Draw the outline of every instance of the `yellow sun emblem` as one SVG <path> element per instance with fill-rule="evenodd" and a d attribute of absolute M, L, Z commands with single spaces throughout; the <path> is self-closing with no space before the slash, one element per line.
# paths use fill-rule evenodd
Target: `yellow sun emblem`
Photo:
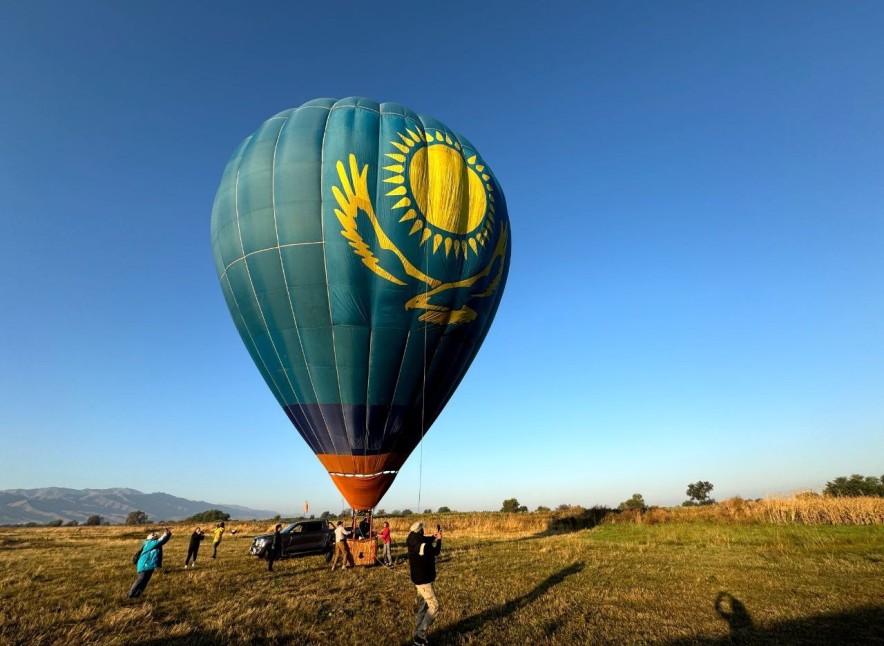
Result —
<path fill-rule="evenodd" d="M 419 243 L 434 252 L 466 259 L 472 252 L 483 264 L 452 280 L 435 277 L 429 262 L 422 267 L 411 261 L 389 236 L 375 211 L 368 185 L 369 166 L 358 162 L 355 154 L 349 154 L 346 162 L 338 160 L 335 165 L 338 181 L 331 188 L 336 204 L 334 212 L 342 227 L 340 232 L 366 267 L 379 276 L 401 287 L 414 279 L 424 284 L 424 290 L 403 302 L 404 308 L 422 310 L 418 320 L 441 325 L 469 323 L 476 320 L 477 312 L 469 305 L 476 300 L 492 297 L 498 289 L 505 274 L 509 235 L 505 218 L 499 224 L 493 245 L 488 244 L 494 228 L 494 185 L 477 156 L 464 157 L 461 147 L 446 134 L 415 133 L 406 128 L 407 135 L 399 133 L 401 142 L 392 142 L 399 153 L 385 153 L 395 163 L 382 168 L 391 174 L 383 181 L 394 186 L 385 194 L 397 201 L 392 208 L 403 213 L 399 223 L 412 222 L 409 236 L 420 234 Z M 443 296 L 452 289 L 464 295 L 458 307 L 452 307 L 450 298 Z M 368 240 L 361 234 L 359 221 L 363 219 L 364 230 L 372 234 Z M 428 146 L 417 146 L 423 136 Z"/>
<path fill-rule="evenodd" d="M 466 158 L 459 142 L 451 138 L 449 134 L 438 131 L 416 132 L 406 128 L 405 133 L 397 133 L 400 141 L 389 142 L 400 152 L 385 155 L 395 163 L 382 167 L 391 174 L 382 181 L 393 186 L 385 196 L 401 198 L 391 207 L 402 212 L 399 223 L 411 223 L 410 235 L 420 235 L 420 244 L 432 243 L 432 251 L 466 257 L 471 252 L 478 257 L 480 245 L 484 247 L 492 230 L 494 221 L 494 193 L 490 175 L 476 154 Z"/>

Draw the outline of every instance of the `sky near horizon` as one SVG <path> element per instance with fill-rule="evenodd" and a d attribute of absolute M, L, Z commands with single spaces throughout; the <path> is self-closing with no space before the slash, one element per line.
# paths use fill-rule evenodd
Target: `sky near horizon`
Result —
<path fill-rule="evenodd" d="M 340 510 L 341 495 L 276 403 L 245 350 L 227 311 L 213 266 L 209 230 L 213 198 L 228 158 L 241 141 L 275 113 L 319 97 L 361 96 L 398 103 L 435 118 L 470 139 L 494 171 L 506 195 L 513 235 L 512 263 L 503 301 L 481 351 L 459 389 L 378 507 L 383 508 L 493 510 L 513 496 L 526 506 L 615 505 L 639 491 L 649 504 L 679 505 L 689 482 L 709 480 L 716 498 L 764 496 L 822 487 L 836 476 L 884 474 L 884 40 L 884 5 L 875 2 L 625 3 L 546 3 L 475 2 L 362 4 L 187 2 L 119 3 L 39 1 L 7 5 L 0 26 L 0 221 L 3 230 L 0 270 L 0 488 L 126 488 L 287 512 Z"/>

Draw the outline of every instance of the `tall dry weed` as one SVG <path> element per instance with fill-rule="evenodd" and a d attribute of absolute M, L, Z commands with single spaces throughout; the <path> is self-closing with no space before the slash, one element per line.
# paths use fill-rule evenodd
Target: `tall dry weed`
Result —
<path fill-rule="evenodd" d="M 884 524 L 884 497 L 833 497 L 801 493 L 792 496 L 763 499 L 756 501 L 735 497 L 713 505 L 667 508 L 652 508 L 641 512 L 634 510 L 611 513 L 604 522 L 611 523 L 662 524 L 660 523 L 703 521 L 722 523 L 767 523 L 785 525 L 793 524 L 812 525 L 873 525 Z"/>

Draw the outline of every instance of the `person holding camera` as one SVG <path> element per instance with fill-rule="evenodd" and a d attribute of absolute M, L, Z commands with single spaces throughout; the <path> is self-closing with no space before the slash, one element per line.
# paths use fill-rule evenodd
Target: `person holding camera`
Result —
<path fill-rule="evenodd" d="M 139 597 L 145 590 L 156 568 L 161 566 L 162 552 L 162 545 L 166 543 L 171 537 L 171 532 L 166 528 L 161 536 L 156 532 L 151 532 L 147 537 L 143 544 L 140 556 L 137 561 L 137 576 L 135 581 L 128 594 L 129 598 Z"/>
<path fill-rule="evenodd" d="M 414 646 L 424 646 L 428 644 L 427 637 L 427 631 L 437 616 L 440 606 L 435 593 L 434 584 L 436 576 L 435 559 L 441 551 L 442 541 L 442 534 L 441 527 L 437 524 L 435 534 L 431 537 L 424 536 L 424 523 L 416 522 L 411 527 L 406 541 L 408 552 L 411 578 L 421 599 L 416 615 L 416 628 L 413 642 Z"/>

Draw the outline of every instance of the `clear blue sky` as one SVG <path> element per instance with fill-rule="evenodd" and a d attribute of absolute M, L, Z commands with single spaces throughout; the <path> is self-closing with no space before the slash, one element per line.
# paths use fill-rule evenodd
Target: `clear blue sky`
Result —
<path fill-rule="evenodd" d="M 710 480 L 716 497 L 754 497 L 822 486 L 837 475 L 884 473 L 884 9 L 880 2 L 620 3 L 404 2 L 398 3 L 34 2 L 4 6 L 0 30 L 0 242 L 0 489 L 55 486 L 99 488 L 119 486 L 282 511 L 341 509 L 341 497 L 279 408 L 240 342 L 223 300 L 211 257 L 208 223 L 223 166 L 238 143 L 272 114 L 314 98 L 356 96 L 399 103 L 440 120 L 475 143 L 506 191 L 513 232 L 512 264 L 505 296 L 484 346 L 463 384 L 379 506 L 387 508 L 497 509 L 506 497 L 535 506 L 616 504 L 639 491 L 651 504 L 679 504 L 690 481 Z"/>

